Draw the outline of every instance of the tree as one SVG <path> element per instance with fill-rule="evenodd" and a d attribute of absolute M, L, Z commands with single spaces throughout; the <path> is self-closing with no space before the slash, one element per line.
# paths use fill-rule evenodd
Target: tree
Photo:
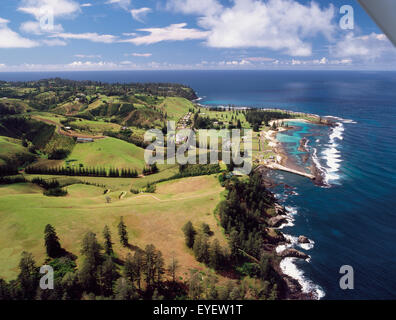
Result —
<path fill-rule="evenodd" d="M 173 254 L 171 262 L 168 267 L 168 269 L 172 277 L 173 284 L 174 283 L 176 282 L 176 273 L 179 267 L 179 265 L 178 261 Z"/>
<path fill-rule="evenodd" d="M 100 281 L 101 293 L 105 296 L 111 296 L 113 293 L 113 284 L 114 282 L 119 276 L 115 265 L 110 257 L 107 257 L 103 264 L 100 268 Z"/>
<path fill-rule="evenodd" d="M 123 217 L 120 218 L 120 222 L 118 225 L 118 232 L 120 237 L 120 241 L 123 246 L 126 247 L 128 246 L 128 234 L 125 223 L 124 224 Z"/>
<path fill-rule="evenodd" d="M 204 290 L 201 280 L 201 276 L 199 272 L 196 272 L 190 276 L 189 285 L 189 290 L 188 295 L 189 293 L 189 298 L 193 300 L 197 300 L 200 299 L 202 294 Z"/>
<path fill-rule="evenodd" d="M 193 248 L 194 254 L 197 260 L 197 261 L 201 262 L 206 263 L 209 261 L 209 248 L 208 237 L 207 235 L 203 233 L 199 233 L 194 242 Z"/>
<path fill-rule="evenodd" d="M 124 266 L 123 274 L 125 279 L 127 279 L 133 283 L 135 280 L 134 272 L 133 259 L 132 255 L 129 253 L 128 253 L 125 261 Z"/>
<path fill-rule="evenodd" d="M 260 272 L 260 277 L 262 280 L 266 280 L 268 276 L 270 264 L 269 266 L 269 258 L 264 253 L 260 258 L 260 264 L 259 262 Z"/>
<path fill-rule="evenodd" d="M 51 258 L 56 258 L 62 255 L 62 249 L 60 244 L 59 239 L 53 226 L 49 224 L 45 227 L 44 235 L 45 234 L 44 239 L 45 237 L 45 244 L 47 255 Z"/>
<path fill-rule="evenodd" d="M 120 278 L 116 281 L 114 290 L 115 292 L 115 300 L 132 300 L 137 299 L 138 296 L 135 288 L 132 282 L 125 278 Z"/>
<path fill-rule="evenodd" d="M 212 234 L 212 231 L 210 230 L 210 226 L 206 223 L 202 223 L 201 228 L 203 233 L 204 233 L 209 236 L 213 235 Z"/>
<path fill-rule="evenodd" d="M 145 249 L 145 267 L 143 272 L 145 276 L 145 280 L 147 284 L 148 287 L 150 287 L 154 281 L 155 277 L 156 265 L 156 250 L 154 246 L 155 245 L 147 245 Z"/>
<path fill-rule="evenodd" d="M 222 249 L 219 243 L 218 239 L 215 239 L 211 245 L 210 247 L 209 254 L 209 266 L 216 270 L 220 269 L 222 262 L 223 258 L 223 254 Z"/>
<path fill-rule="evenodd" d="M 183 227 L 182 229 L 184 233 L 187 247 L 191 248 L 193 247 L 195 238 L 196 232 L 191 222 L 192 221 L 188 221 Z"/>
<path fill-rule="evenodd" d="M 5 280 L 1 279 L 0 280 L 0 301 L 9 300 L 11 300 L 11 293 L 9 287 L 9 286 Z"/>
<path fill-rule="evenodd" d="M 139 289 L 141 289 L 141 279 L 143 270 L 145 267 L 145 258 L 144 254 L 141 250 L 137 250 L 134 255 L 132 261 L 132 272 L 134 280 L 136 281 Z"/>
<path fill-rule="evenodd" d="M 110 256 L 113 254 L 113 244 L 111 238 L 111 233 L 109 227 L 106 225 L 104 228 L 103 232 L 103 236 L 105 240 L 104 245 L 104 249 L 106 254 Z"/>
<path fill-rule="evenodd" d="M 158 250 L 156 250 L 155 261 L 155 273 L 154 275 L 157 286 L 158 285 L 161 283 L 163 274 L 165 273 L 165 270 L 164 265 L 165 265 L 163 257 L 162 252 Z"/>
<path fill-rule="evenodd" d="M 18 276 L 18 281 L 20 286 L 22 299 L 27 300 L 33 300 L 35 297 L 39 282 L 39 276 L 38 269 L 32 254 L 31 253 L 23 252 L 19 265 L 20 272 Z"/>
<path fill-rule="evenodd" d="M 79 274 L 80 281 L 84 289 L 88 292 L 97 292 L 99 284 L 98 283 L 98 269 L 103 262 L 102 249 L 101 245 L 98 242 L 94 233 L 88 232 L 84 237 L 82 242 L 82 246 L 81 253 L 84 257 L 82 265 Z"/>

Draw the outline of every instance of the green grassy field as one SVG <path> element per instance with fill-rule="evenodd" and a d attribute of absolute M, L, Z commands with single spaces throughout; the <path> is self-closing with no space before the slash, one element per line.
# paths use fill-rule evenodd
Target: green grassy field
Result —
<path fill-rule="evenodd" d="M 44 262 L 45 254 L 43 243 L 43 232 L 47 223 L 51 224 L 56 228 L 62 244 L 69 251 L 79 254 L 82 237 L 89 230 L 94 231 L 102 242 L 102 228 L 109 224 L 115 244 L 115 250 L 123 258 L 128 251 L 119 244 L 117 233 L 117 225 L 122 215 L 128 229 L 131 244 L 141 247 L 151 243 L 161 250 L 168 265 L 172 256 L 176 256 L 181 266 L 180 275 L 187 277 L 191 268 L 207 271 L 206 267 L 197 262 L 192 253 L 185 245 L 181 228 L 190 219 L 197 228 L 203 222 L 208 223 L 217 238 L 225 245 L 226 241 L 213 213 L 223 190 L 218 183 L 216 176 L 204 176 L 170 181 L 159 184 L 155 194 L 128 195 L 125 199 L 120 200 L 114 196 L 112 203 L 108 204 L 103 193 L 103 188 L 78 184 L 67 187 L 68 196 L 59 198 L 44 197 L 40 188 L 30 184 L 20 184 L 0 187 L 0 275 L 6 279 L 16 278 L 18 264 L 22 250 L 32 252 L 39 264 Z"/>
<path fill-rule="evenodd" d="M 93 143 L 77 144 L 70 155 L 65 162 L 69 162 L 72 165 L 79 166 L 77 165 L 82 164 L 86 167 L 103 167 L 108 168 L 112 167 L 121 169 L 122 168 L 129 168 L 141 171 L 145 165 L 144 158 L 144 150 L 134 145 L 121 140 L 109 137 L 104 139 L 97 140 Z"/>

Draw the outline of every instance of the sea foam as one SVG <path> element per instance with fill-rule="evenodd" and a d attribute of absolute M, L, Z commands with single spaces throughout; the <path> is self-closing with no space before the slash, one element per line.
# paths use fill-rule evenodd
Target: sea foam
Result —
<path fill-rule="evenodd" d="M 295 258 L 285 258 L 280 262 L 280 267 L 283 273 L 289 276 L 298 281 L 302 288 L 303 293 L 311 294 L 314 298 L 318 300 L 322 299 L 325 295 L 324 290 L 318 285 L 314 283 L 309 279 L 305 275 L 303 271 L 299 269 L 295 263 L 297 259 Z"/>

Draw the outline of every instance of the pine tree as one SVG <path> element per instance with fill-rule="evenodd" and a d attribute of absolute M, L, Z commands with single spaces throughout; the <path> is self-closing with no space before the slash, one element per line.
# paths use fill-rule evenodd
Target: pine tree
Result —
<path fill-rule="evenodd" d="M 124 225 L 123 217 L 121 217 L 120 220 L 120 222 L 118 226 L 118 232 L 120 237 L 120 241 L 123 246 L 126 247 L 128 246 L 128 233 L 126 227 L 125 223 Z"/>
<path fill-rule="evenodd" d="M 27 300 L 34 300 L 36 293 L 39 283 L 39 276 L 38 269 L 36 265 L 35 261 L 31 253 L 23 252 L 19 265 L 20 272 L 18 277 L 18 281 L 21 291 L 22 299 Z"/>
<path fill-rule="evenodd" d="M 208 238 L 207 234 L 199 233 L 194 242 L 193 248 L 194 254 L 197 260 L 197 261 L 201 262 L 206 263 L 209 261 L 209 247 Z"/>
<path fill-rule="evenodd" d="M 136 281 L 139 289 L 141 289 L 141 281 L 143 269 L 145 268 L 145 258 L 144 253 L 140 250 L 139 250 L 135 252 L 135 253 L 132 260 L 132 272 L 134 280 Z"/>
<path fill-rule="evenodd" d="M 59 257 L 62 253 L 62 249 L 60 244 L 59 239 L 53 226 L 49 224 L 45 227 L 45 244 L 47 255 L 51 258 L 55 258 Z"/>
<path fill-rule="evenodd" d="M 124 277 L 133 283 L 134 281 L 135 283 L 134 269 L 133 262 L 133 258 L 131 254 L 129 253 L 128 253 L 124 264 L 124 268 L 123 273 Z"/>
<path fill-rule="evenodd" d="M 111 296 L 113 293 L 113 284 L 115 281 L 119 276 L 116 270 L 116 266 L 115 265 L 110 257 L 107 257 L 100 269 L 99 274 L 100 272 L 100 281 L 101 293 L 105 296 Z"/>
<path fill-rule="evenodd" d="M 168 269 L 172 277 L 172 280 L 174 284 L 176 281 L 176 273 L 179 267 L 179 264 L 177 259 L 173 255 L 170 265 L 169 264 Z"/>
<path fill-rule="evenodd" d="M 138 295 L 134 286 L 132 282 L 127 279 L 123 278 L 119 278 L 116 282 L 114 290 L 115 292 L 115 300 L 133 300 L 138 298 Z"/>
<path fill-rule="evenodd" d="M 104 245 L 104 249 L 106 254 L 110 256 L 113 254 L 113 244 L 111 239 L 111 235 L 109 227 L 106 225 L 104 228 L 103 232 L 103 236 L 105 240 Z"/>
<path fill-rule="evenodd" d="M 216 270 L 220 269 L 222 263 L 223 257 L 222 249 L 217 239 L 215 239 L 210 247 L 209 254 L 209 265 Z"/>
<path fill-rule="evenodd" d="M 99 283 L 98 274 L 98 269 L 103 262 L 102 249 L 101 245 L 98 242 L 94 233 L 88 232 L 84 237 L 82 243 L 81 253 L 84 257 L 83 261 L 82 266 L 79 273 L 79 277 L 84 290 L 87 292 L 97 292 L 98 287 Z"/>
<path fill-rule="evenodd" d="M 145 249 L 145 267 L 143 273 L 145 276 L 145 280 L 147 284 L 147 287 L 150 287 L 153 283 L 155 279 L 156 263 L 156 250 L 154 246 L 155 245 L 147 245 Z"/>
<path fill-rule="evenodd" d="M 191 222 L 192 221 L 188 221 L 183 227 L 182 229 L 184 233 L 187 247 L 191 248 L 193 247 L 196 234 L 196 232 Z"/>

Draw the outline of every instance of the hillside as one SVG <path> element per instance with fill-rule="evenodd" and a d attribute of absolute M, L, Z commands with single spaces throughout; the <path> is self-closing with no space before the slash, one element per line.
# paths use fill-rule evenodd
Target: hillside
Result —
<path fill-rule="evenodd" d="M 163 111 L 163 112 L 167 114 L 167 119 L 177 121 L 188 113 L 193 109 L 195 108 L 194 104 L 190 101 L 184 98 L 178 97 L 167 97 L 159 106 Z"/>
<path fill-rule="evenodd" d="M 78 167 L 80 164 L 86 167 L 101 167 L 108 168 L 112 167 L 120 169 L 125 168 L 135 169 L 140 172 L 143 168 L 145 164 L 144 159 L 144 150 L 130 143 L 114 138 L 108 137 L 108 138 L 96 140 L 95 142 L 90 143 L 76 144 L 71 154 L 65 159 L 65 164 Z"/>
<path fill-rule="evenodd" d="M 7 137 L 0 136 L 0 165 L 22 165 L 33 160 L 34 159 L 34 155 L 28 151 L 28 149 L 22 146 L 22 142 L 19 140 Z"/>

